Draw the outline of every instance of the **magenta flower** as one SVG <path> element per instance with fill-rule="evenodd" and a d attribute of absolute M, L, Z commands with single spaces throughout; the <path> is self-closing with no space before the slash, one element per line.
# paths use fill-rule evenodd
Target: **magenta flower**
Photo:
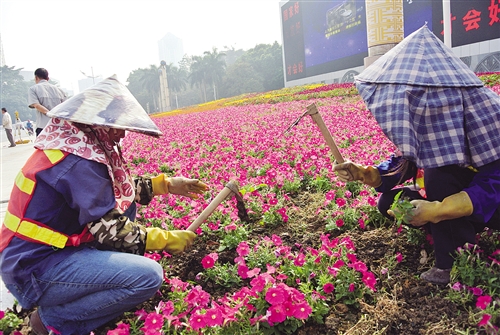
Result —
<path fill-rule="evenodd" d="M 358 221 L 358 222 L 360 229 L 364 230 L 366 226 L 365 223 L 364 219 L 360 218 Z"/>
<path fill-rule="evenodd" d="M 337 219 L 336 222 L 336 226 L 340 228 L 340 227 L 344 226 L 344 222 L 343 219 Z"/>
<path fill-rule="evenodd" d="M 342 198 L 337 198 L 336 201 L 337 206 L 342 207 L 346 204 L 346 200 Z"/>
<path fill-rule="evenodd" d="M 299 253 L 296 257 L 294 261 L 294 265 L 299 266 L 299 267 L 304 265 L 305 261 L 305 255 L 303 253 Z"/>
<path fill-rule="evenodd" d="M 271 239 L 275 246 L 279 246 L 282 245 L 282 241 L 280 237 L 276 235 L 273 234 L 271 238 Z"/>
<path fill-rule="evenodd" d="M 292 317 L 295 313 L 295 306 L 292 302 L 288 301 L 287 301 L 283 304 L 283 308 L 287 317 Z"/>
<path fill-rule="evenodd" d="M 486 309 L 486 308 L 490 303 L 492 299 L 491 296 L 485 295 L 477 298 L 476 307 L 482 310 Z"/>
<path fill-rule="evenodd" d="M 215 264 L 215 263 L 218 259 L 218 254 L 216 253 L 210 253 L 209 255 L 205 256 L 202 260 L 202 264 L 204 269 L 212 268 Z"/>
<path fill-rule="evenodd" d="M 250 278 L 254 277 L 260 273 L 261 269 L 257 267 L 252 270 L 249 270 L 247 273 L 248 278 Z"/>
<path fill-rule="evenodd" d="M 155 312 L 153 312 L 148 314 L 145 320 L 144 324 L 144 328 L 147 329 L 151 329 L 158 330 L 162 328 L 163 326 L 163 322 L 164 316 Z"/>
<path fill-rule="evenodd" d="M 279 287 L 272 287 L 267 290 L 265 297 L 265 300 L 272 305 L 276 305 L 284 303 L 288 297 L 288 294 L 283 288 Z"/>
<path fill-rule="evenodd" d="M 134 313 L 138 318 L 138 320 L 145 320 L 148 314 L 144 309 L 140 309 L 142 310 L 138 310 Z"/>
<path fill-rule="evenodd" d="M 306 301 L 304 301 L 300 303 L 295 305 L 295 310 L 294 317 L 298 319 L 305 320 L 307 319 L 312 312 L 312 309 Z"/>
<path fill-rule="evenodd" d="M 271 325 L 276 323 L 280 323 L 286 320 L 286 314 L 284 306 L 280 304 L 278 305 L 273 305 L 267 310 L 268 316 L 268 322 L 272 323 Z"/>
<path fill-rule="evenodd" d="M 376 279 L 373 273 L 369 271 L 367 271 L 363 273 L 362 281 L 366 284 L 365 285 L 373 291 L 375 291 Z"/>
<path fill-rule="evenodd" d="M 353 292 L 355 289 L 355 284 L 353 283 L 352 282 L 349 286 L 349 292 Z"/>
<path fill-rule="evenodd" d="M 477 296 L 481 296 L 483 294 L 483 290 L 481 288 L 477 287 L 472 287 L 471 289 L 470 287 L 470 291 L 474 294 L 473 295 Z"/>
<path fill-rule="evenodd" d="M 278 199 L 274 198 L 273 198 L 269 200 L 269 204 L 272 206 L 276 205 L 278 203 Z"/>
<path fill-rule="evenodd" d="M 247 266 L 245 265 L 239 265 L 238 268 L 238 275 L 243 279 L 244 279 L 248 278 L 248 272 L 249 270 Z"/>
<path fill-rule="evenodd" d="M 324 294 L 329 294 L 333 292 L 334 290 L 334 285 L 331 283 L 327 283 L 323 285 L 323 291 L 326 293 Z"/>
<path fill-rule="evenodd" d="M 403 258 L 402 254 L 399 252 L 396 254 L 396 259 L 398 263 L 402 262 Z"/>
<path fill-rule="evenodd" d="M 242 243 L 241 241 L 236 250 L 239 256 L 243 257 L 247 256 L 250 252 L 250 248 L 247 242 L 243 241 Z"/>
<path fill-rule="evenodd" d="M 0 311 L 0 319 L 3 319 L 5 316 L 5 311 L 1 310 Z"/>
<path fill-rule="evenodd" d="M 333 191 L 328 191 L 325 195 L 326 200 L 331 201 L 335 199 L 335 192 Z"/>
<path fill-rule="evenodd" d="M 129 335 L 130 333 L 130 326 L 129 324 L 121 323 L 116 326 L 118 327 L 113 330 L 109 330 L 107 333 L 107 335 Z M 16 335 L 14 332 L 13 335 Z M 20 332 L 19 334 L 21 334 Z"/>
<path fill-rule="evenodd" d="M 193 313 L 190 318 L 189 321 L 190 326 L 195 330 L 198 330 L 205 327 L 206 325 L 205 315 L 202 315 L 197 312 L 195 313 Z"/>
<path fill-rule="evenodd" d="M 221 326 L 224 320 L 223 319 L 220 309 L 216 308 L 211 308 L 206 311 L 205 318 L 206 325 L 211 327 L 216 326 Z"/>
<path fill-rule="evenodd" d="M 360 261 L 357 261 L 353 263 L 348 266 L 354 269 L 359 272 L 364 273 L 368 270 L 366 264 Z"/>
<path fill-rule="evenodd" d="M 478 326 L 484 326 L 488 325 L 490 318 L 491 320 L 491 315 L 489 314 L 484 314 L 481 320 L 478 324 Z"/>

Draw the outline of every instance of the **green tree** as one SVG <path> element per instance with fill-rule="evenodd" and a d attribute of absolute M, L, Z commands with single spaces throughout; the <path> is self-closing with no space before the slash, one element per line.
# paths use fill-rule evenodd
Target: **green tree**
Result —
<path fill-rule="evenodd" d="M 0 88 L 1 106 L 7 109 L 7 111 L 11 113 L 11 117 L 14 118 L 14 112 L 18 110 L 21 120 L 25 121 L 28 119 L 35 120 L 35 111 L 28 107 L 28 92 L 30 85 L 30 82 L 25 81 L 20 72 L 24 68 L 15 69 L 15 65 L 11 67 L 7 66 L 2 66 L 0 69 L 1 90 Z"/>
<path fill-rule="evenodd" d="M 284 77 L 282 55 L 282 47 L 276 42 L 273 44 L 260 44 L 246 52 L 241 58 L 241 60 L 249 63 L 258 74 L 260 74 L 265 91 L 280 89 L 284 87 Z"/>
<path fill-rule="evenodd" d="M 226 66 L 225 59 L 225 53 L 219 52 L 218 53 L 217 48 L 213 47 L 212 51 L 205 51 L 203 59 L 206 73 L 206 79 L 212 86 L 215 101 L 217 98 L 217 88 L 221 82 L 223 77 L 225 73 Z"/>
<path fill-rule="evenodd" d="M 151 112 L 157 111 L 159 106 L 160 85 L 159 72 L 159 68 L 155 65 L 150 65 L 150 68 L 142 68 L 135 70 L 129 74 L 127 81 L 129 83 L 127 87 L 145 110 Z"/>
<path fill-rule="evenodd" d="M 178 94 L 182 91 L 186 90 L 188 79 L 188 73 L 185 68 L 176 66 L 169 64 L 166 69 L 167 71 L 167 78 L 169 90 L 171 92 L 170 96 L 171 102 L 171 107 L 179 108 L 178 101 Z"/>
<path fill-rule="evenodd" d="M 264 91 L 264 87 L 262 83 L 262 78 L 253 68 L 250 64 L 244 61 L 238 61 L 227 68 L 227 71 L 221 87 L 222 97 L 228 97 L 240 95 L 244 93 L 256 92 L 260 92 Z"/>
<path fill-rule="evenodd" d="M 194 86 L 200 88 L 201 97 L 203 102 L 207 102 L 206 86 L 207 82 L 207 78 L 206 68 L 203 57 L 199 56 L 192 56 L 192 62 L 190 65 L 190 69 L 189 80 L 192 88 Z"/>

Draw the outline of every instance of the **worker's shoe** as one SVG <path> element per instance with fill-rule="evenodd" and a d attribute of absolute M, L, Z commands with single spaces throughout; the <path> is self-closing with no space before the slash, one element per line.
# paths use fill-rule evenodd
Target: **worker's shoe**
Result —
<path fill-rule="evenodd" d="M 434 284 L 443 285 L 448 284 L 450 281 L 450 277 L 451 269 L 441 269 L 434 267 L 429 270 L 425 272 L 420 275 L 420 278 L 426 281 Z"/>
<path fill-rule="evenodd" d="M 36 335 L 49 335 L 49 333 L 47 329 L 41 320 L 37 310 L 36 310 L 31 314 L 29 324 L 30 328 L 31 326 L 32 332 Z"/>

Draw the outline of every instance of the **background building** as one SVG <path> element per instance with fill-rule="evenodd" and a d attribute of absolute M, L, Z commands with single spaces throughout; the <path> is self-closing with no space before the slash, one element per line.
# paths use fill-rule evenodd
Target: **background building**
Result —
<path fill-rule="evenodd" d="M 0 35 L 0 67 L 5 66 L 3 65 L 7 65 L 5 63 L 5 59 L 3 46 L 1 38 L 1 33 Z"/>
<path fill-rule="evenodd" d="M 373 0 L 292 1 L 280 2 L 283 45 L 283 57 L 286 87 L 321 82 L 325 83 L 344 82 L 352 82 L 355 76 L 364 70 L 364 60 L 368 57 L 367 12 L 367 4 Z M 465 1 L 459 0 L 450 0 L 451 46 L 455 54 L 459 57 L 476 73 L 500 71 L 500 14 L 498 1 L 484 0 Z M 405 37 L 426 24 L 432 32 L 443 41 L 443 0 L 424 1 L 414 0 L 399 0 L 403 10 L 402 26 Z M 375 17 L 377 22 L 382 22 L 388 17 L 383 12 L 384 3 L 389 7 L 398 0 L 377 0 L 376 4 L 381 12 L 374 13 L 370 10 L 368 17 Z"/>
<path fill-rule="evenodd" d="M 103 78 L 100 74 L 99 76 L 91 77 L 86 78 L 78 80 L 79 92 L 81 92 L 86 89 L 94 85 L 103 80 Z"/>
<path fill-rule="evenodd" d="M 159 61 L 165 61 L 167 65 L 171 64 L 171 63 L 177 66 L 179 61 L 181 61 L 184 55 L 183 43 L 181 39 L 170 33 L 167 33 L 162 39 L 158 41 L 159 55 Z"/>

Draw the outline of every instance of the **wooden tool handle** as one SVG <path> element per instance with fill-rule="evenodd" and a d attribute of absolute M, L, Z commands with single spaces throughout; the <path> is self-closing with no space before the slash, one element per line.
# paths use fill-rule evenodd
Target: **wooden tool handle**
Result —
<path fill-rule="evenodd" d="M 231 181 L 226 184 L 222 191 L 217 195 L 203 211 L 193 222 L 193 223 L 186 229 L 190 231 L 195 232 L 199 227 L 227 197 L 233 192 L 230 188 L 238 189 L 238 185 L 237 185 L 236 181 Z"/>
<path fill-rule="evenodd" d="M 318 111 L 316 104 L 312 104 L 307 107 L 307 114 L 309 114 L 320 129 L 320 130 L 328 145 L 335 159 L 337 164 L 342 163 L 345 161 L 342 156 L 337 147 L 330 132 L 326 126 L 321 116 Z"/>

